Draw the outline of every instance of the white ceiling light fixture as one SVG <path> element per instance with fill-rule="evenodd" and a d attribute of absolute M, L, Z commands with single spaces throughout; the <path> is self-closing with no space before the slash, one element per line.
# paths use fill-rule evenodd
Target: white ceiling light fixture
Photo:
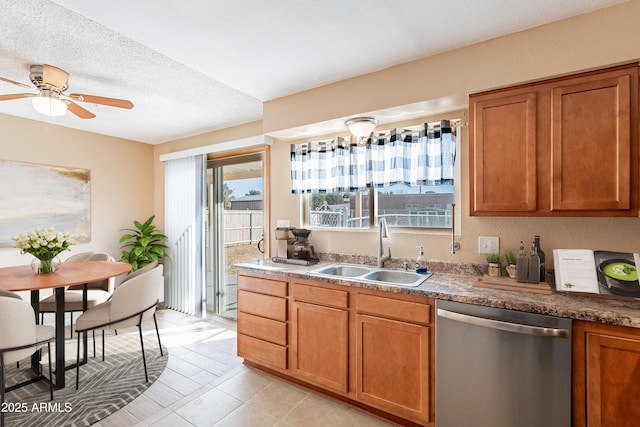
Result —
<path fill-rule="evenodd" d="M 67 110 L 67 104 L 63 101 L 59 99 L 59 94 L 54 91 L 43 89 L 39 95 L 32 97 L 32 104 L 35 110 L 40 113 L 52 117 L 61 116 L 65 114 Z"/>
<path fill-rule="evenodd" d="M 356 117 L 346 121 L 345 124 L 350 131 L 357 139 L 357 144 L 363 145 L 367 142 L 378 123 L 378 119 L 371 117 Z"/>
<path fill-rule="evenodd" d="M 93 95 L 72 93 L 65 95 L 65 91 L 69 88 L 68 83 L 69 73 L 57 67 L 46 64 L 35 64 L 30 66 L 30 72 L 29 77 L 38 93 L 17 93 L 5 95 L 0 95 L 0 101 L 28 98 L 32 98 L 32 105 L 36 111 L 49 117 L 64 115 L 67 110 L 79 118 L 84 119 L 93 119 L 96 115 L 80 106 L 76 101 L 127 109 L 133 108 L 133 103 L 127 100 Z M 10 83 L 30 90 L 32 87 L 28 85 L 2 77 L 0 77 L 0 81 Z"/>

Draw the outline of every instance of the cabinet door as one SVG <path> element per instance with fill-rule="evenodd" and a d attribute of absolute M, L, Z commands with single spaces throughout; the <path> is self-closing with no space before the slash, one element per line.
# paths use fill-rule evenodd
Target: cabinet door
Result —
<path fill-rule="evenodd" d="M 537 93 L 531 92 L 517 95 L 507 95 L 498 97 L 494 94 L 471 99 L 470 169 L 471 189 L 471 215 L 480 214 L 484 212 L 520 212 L 535 211 L 537 207 L 537 134 L 536 130 L 537 102 Z"/>
<path fill-rule="evenodd" d="M 635 156 L 632 150 L 632 110 L 632 102 L 637 102 L 631 88 L 636 88 L 637 68 L 599 75 L 574 78 L 560 83 L 552 88 L 551 159 L 552 163 L 551 202 L 551 211 L 606 211 L 629 210 L 632 206 L 632 160 Z"/>
<path fill-rule="evenodd" d="M 586 415 L 588 427 L 604 427 L 608 426 L 625 427 L 637 426 L 640 419 L 640 340 L 605 335 L 594 333 L 588 333 L 586 337 Z"/>
<path fill-rule="evenodd" d="M 640 417 L 640 406 L 637 401 L 640 394 L 640 329 L 575 320 L 573 324 L 572 362 L 573 400 L 573 427 L 629 427 L 638 425 Z"/>
<path fill-rule="evenodd" d="M 357 314 L 357 397 L 362 401 L 403 416 L 408 416 L 426 423 L 430 422 L 430 327 L 361 314 Z"/>
<path fill-rule="evenodd" d="M 292 352 L 291 367 L 295 376 L 330 389 L 346 393 L 348 389 L 348 311 L 298 301 L 294 301 L 291 326 L 293 333 L 291 348 Z"/>

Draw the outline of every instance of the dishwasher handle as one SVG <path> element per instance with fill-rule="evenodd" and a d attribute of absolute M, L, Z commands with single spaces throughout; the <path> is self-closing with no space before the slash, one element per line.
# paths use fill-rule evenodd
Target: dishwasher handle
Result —
<path fill-rule="evenodd" d="M 484 327 L 516 333 L 555 338 L 569 338 L 571 332 L 567 329 L 542 327 L 526 325 L 468 315 L 438 308 L 437 311 L 437 316 L 451 320 L 478 326 Z"/>

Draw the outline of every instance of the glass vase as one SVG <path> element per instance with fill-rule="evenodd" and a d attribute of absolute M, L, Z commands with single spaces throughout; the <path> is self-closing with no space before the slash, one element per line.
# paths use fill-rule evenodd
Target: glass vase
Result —
<path fill-rule="evenodd" d="M 56 255 L 56 257 L 49 259 L 42 259 L 34 258 L 31 264 L 31 266 L 35 274 L 46 274 L 53 273 L 60 267 L 61 263 L 60 259 Z"/>

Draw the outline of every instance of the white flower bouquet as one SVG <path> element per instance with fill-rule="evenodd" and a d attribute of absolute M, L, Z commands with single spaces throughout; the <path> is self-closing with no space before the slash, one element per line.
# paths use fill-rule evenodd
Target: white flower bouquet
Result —
<path fill-rule="evenodd" d="M 51 262 L 58 254 L 66 250 L 69 250 L 71 245 L 78 243 L 75 236 L 69 233 L 64 233 L 57 231 L 52 227 L 43 228 L 27 233 L 20 234 L 11 238 L 15 241 L 12 246 L 21 249 L 21 254 L 29 253 L 40 260 L 39 273 L 52 273 L 55 269 Z"/>

